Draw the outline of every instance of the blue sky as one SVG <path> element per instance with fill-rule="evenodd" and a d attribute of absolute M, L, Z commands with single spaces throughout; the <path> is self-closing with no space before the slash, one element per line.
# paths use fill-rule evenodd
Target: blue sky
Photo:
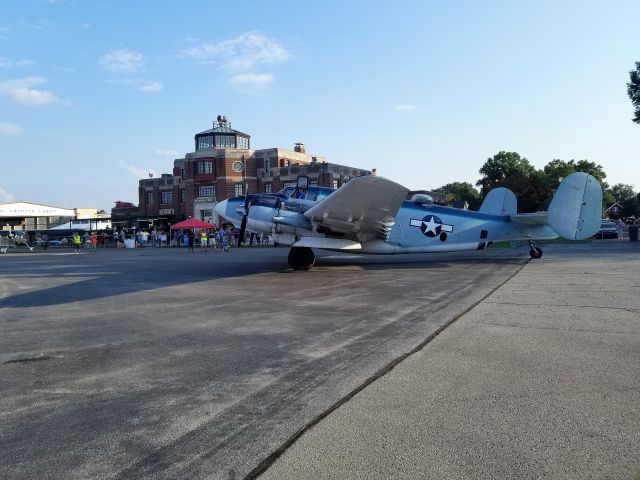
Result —
<path fill-rule="evenodd" d="M 137 181 L 150 171 L 170 173 L 173 160 L 193 150 L 193 134 L 209 128 L 218 114 L 226 114 L 234 128 L 252 135 L 252 148 L 289 147 L 304 141 L 310 154 L 326 156 L 327 161 L 372 169 L 413 189 L 437 187 L 453 181 L 477 182 L 481 165 L 500 150 L 517 151 L 539 168 L 555 158 L 592 160 L 604 166 L 610 184 L 621 182 L 640 188 L 640 126 L 631 122 L 634 110 L 625 92 L 628 73 L 640 58 L 640 1 L 439 2 L 431 1 L 295 1 L 165 1 L 0 0 L 0 202 L 23 200 L 65 207 L 111 208 L 117 199 L 137 203 Z"/>

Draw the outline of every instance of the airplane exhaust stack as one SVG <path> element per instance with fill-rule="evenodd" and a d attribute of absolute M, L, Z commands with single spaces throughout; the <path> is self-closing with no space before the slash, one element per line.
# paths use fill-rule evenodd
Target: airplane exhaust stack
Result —
<path fill-rule="evenodd" d="M 602 190 L 600 185 L 594 177 L 584 172 L 576 172 L 566 177 L 559 186 L 548 209 L 548 224 L 558 235 L 570 240 L 582 240 L 592 237 L 598 231 L 601 222 L 602 204 Z"/>

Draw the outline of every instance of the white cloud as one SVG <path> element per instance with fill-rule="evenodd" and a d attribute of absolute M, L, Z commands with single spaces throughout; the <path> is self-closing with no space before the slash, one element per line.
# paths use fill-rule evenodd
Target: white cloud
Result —
<path fill-rule="evenodd" d="M 156 150 L 154 155 L 161 156 L 172 157 L 176 158 L 180 156 L 180 153 L 176 151 L 172 150 Z"/>
<path fill-rule="evenodd" d="M 143 70 L 143 54 L 125 48 L 125 49 L 112 50 L 103 55 L 99 62 L 103 67 L 110 71 L 118 73 L 134 73 Z"/>
<path fill-rule="evenodd" d="M 24 59 L 18 60 L 14 60 L 4 57 L 0 57 L 0 68 L 4 68 L 25 67 L 30 66 L 34 64 L 34 62 L 30 60 Z"/>
<path fill-rule="evenodd" d="M 267 89 L 273 82 L 275 77 L 271 74 L 244 73 L 234 76 L 229 79 L 229 84 L 238 89 L 249 91 L 258 91 Z"/>
<path fill-rule="evenodd" d="M 55 27 L 56 23 L 49 19 L 40 19 L 33 21 L 24 21 L 18 22 L 18 26 L 29 31 L 37 33 L 45 31 L 51 31 Z"/>
<path fill-rule="evenodd" d="M 14 200 L 14 196 L 10 193 L 1 187 L 0 188 L 0 199 L 4 202 L 13 202 Z"/>
<path fill-rule="evenodd" d="M 138 89 L 142 92 L 147 93 L 155 93 L 160 91 L 163 89 L 163 85 L 161 82 L 155 81 L 146 81 L 142 83 Z"/>
<path fill-rule="evenodd" d="M 119 165 L 125 170 L 138 179 L 148 178 L 150 173 L 154 177 L 158 177 L 158 172 L 154 169 L 146 169 L 128 164 L 122 160 L 118 160 Z"/>
<path fill-rule="evenodd" d="M 136 86 L 139 91 L 146 93 L 155 93 L 160 92 L 163 88 L 163 83 L 159 81 L 153 81 L 141 79 L 131 78 L 125 78 L 127 79 L 107 80 L 107 83 Z"/>
<path fill-rule="evenodd" d="M 417 110 L 418 107 L 416 105 L 408 104 L 400 104 L 394 106 L 394 110 L 399 111 L 410 111 Z"/>
<path fill-rule="evenodd" d="M 70 105 L 70 101 L 61 99 L 48 90 L 37 89 L 31 88 L 48 82 L 46 79 L 39 77 L 27 77 L 22 79 L 0 81 L 0 92 L 9 96 L 14 102 L 29 106 L 41 106 L 53 104 L 61 104 Z"/>
<path fill-rule="evenodd" d="M 240 73 L 249 72 L 259 65 L 279 63 L 289 59 L 289 52 L 275 40 L 256 32 L 247 32 L 233 39 L 214 43 L 210 42 L 182 51 L 183 55 L 202 63 L 216 63 L 220 62 L 225 69 L 233 73 Z"/>
<path fill-rule="evenodd" d="M 22 128 L 14 124 L 6 122 L 0 122 L 0 134 L 5 135 L 17 135 L 21 133 L 22 133 Z"/>

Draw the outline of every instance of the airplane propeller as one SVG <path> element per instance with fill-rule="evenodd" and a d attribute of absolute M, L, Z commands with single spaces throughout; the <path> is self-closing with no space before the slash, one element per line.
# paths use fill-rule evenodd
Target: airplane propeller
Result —
<path fill-rule="evenodd" d="M 248 191 L 246 191 L 245 196 L 243 212 L 240 229 L 237 246 L 240 247 L 244 238 L 249 210 L 251 205 L 249 200 Z M 249 189 L 244 189 L 247 190 Z"/>

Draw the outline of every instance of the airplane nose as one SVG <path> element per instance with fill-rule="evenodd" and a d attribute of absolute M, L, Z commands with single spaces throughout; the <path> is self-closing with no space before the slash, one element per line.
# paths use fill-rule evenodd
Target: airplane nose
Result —
<path fill-rule="evenodd" d="M 217 215 L 221 217 L 226 218 L 226 212 L 228 201 L 224 200 L 216 204 L 215 209 Z"/>

